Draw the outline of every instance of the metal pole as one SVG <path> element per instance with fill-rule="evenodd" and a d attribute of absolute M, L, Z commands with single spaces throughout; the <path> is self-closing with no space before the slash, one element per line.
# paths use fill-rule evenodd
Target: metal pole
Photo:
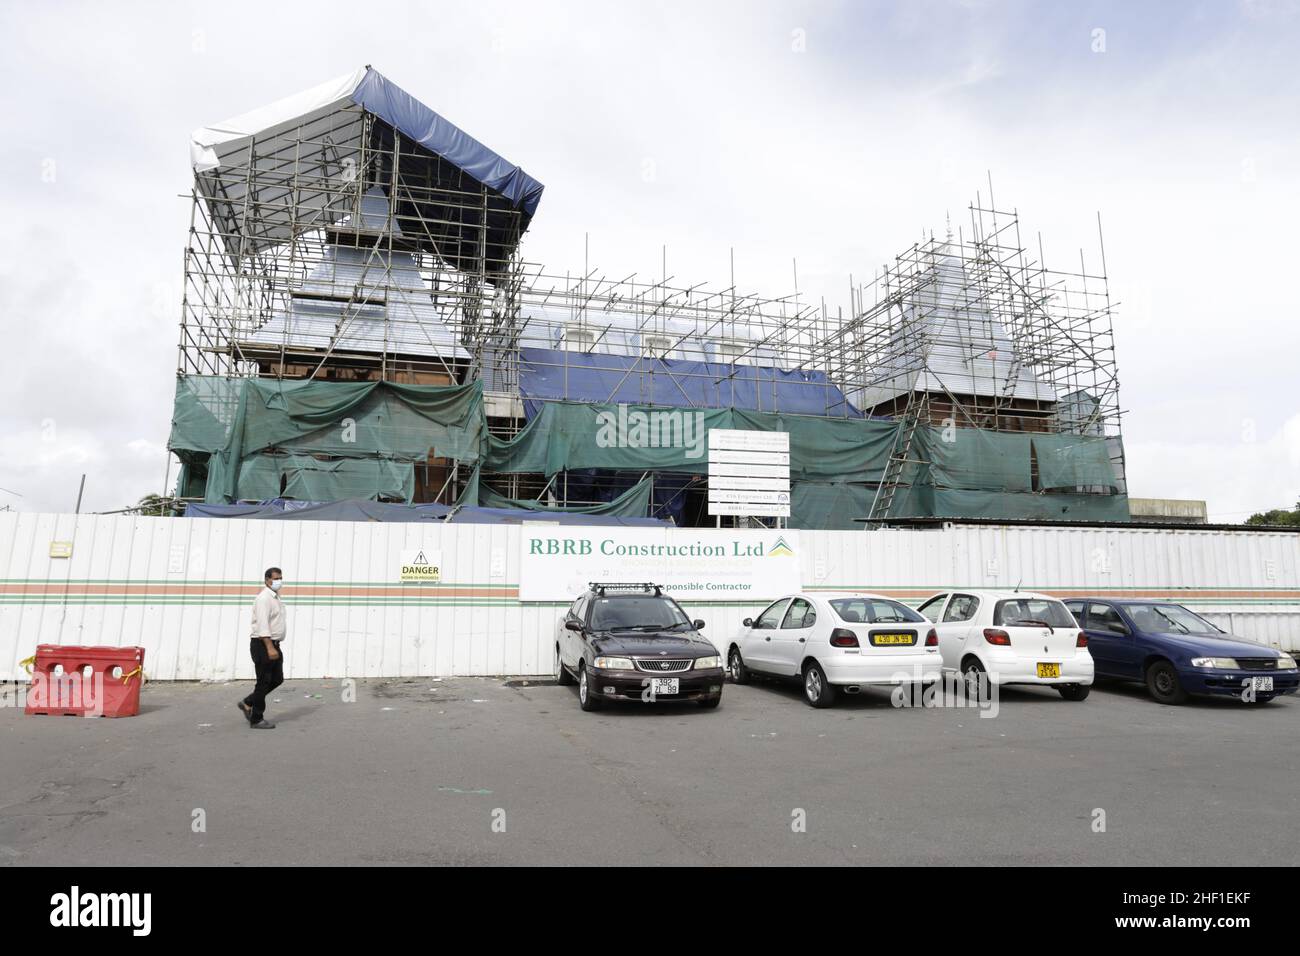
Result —
<path fill-rule="evenodd" d="M 86 475 L 83 473 L 81 477 L 75 513 L 79 514 L 82 502 L 82 498 L 84 491 L 85 481 Z"/>

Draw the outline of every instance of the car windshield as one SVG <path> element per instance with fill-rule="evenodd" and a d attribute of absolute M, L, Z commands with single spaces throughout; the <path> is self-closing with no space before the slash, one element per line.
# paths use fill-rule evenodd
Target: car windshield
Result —
<path fill-rule="evenodd" d="M 1053 600 L 1036 598 L 1017 598 L 999 601 L 995 606 L 993 624 L 1003 626 L 1026 626 L 1047 625 L 1053 628 L 1073 628 L 1079 626 L 1074 618 L 1061 602 Z"/>
<path fill-rule="evenodd" d="M 927 619 L 912 609 L 898 602 L 882 599 L 847 598 L 833 600 L 829 602 L 841 620 L 851 623 L 883 623 L 925 622 Z"/>
<path fill-rule="evenodd" d="M 594 601 L 590 625 L 593 630 L 654 630 L 688 625 L 690 621 L 677 605 L 670 598 L 659 596 L 615 596 L 611 597 L 597 597 Z"/>
<path fill-rule="evenodd" d="M 1215 634 L 1224 632 L 1187 609 L 1177 605 L 1163 604 L 1143 604 L 1139 605 L 1129 605 L 1126 609 L 1139 630 L 1151 633 L 1184 633 Z"/>

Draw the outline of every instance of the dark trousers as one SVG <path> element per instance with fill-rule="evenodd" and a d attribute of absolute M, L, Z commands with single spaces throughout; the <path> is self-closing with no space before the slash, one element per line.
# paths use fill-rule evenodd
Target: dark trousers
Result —
<path fill-rule="evenodd" d="M 254 724 L 263 720 L 267 695 L 283 683 L 283 670 L 284 654 L 279 641 L 273 643 L 280 655 L 274 660 L 269 658 L 264 639 L 250 639 L 250 651 L 255 667 L 256 681 L 255 690 L 243 701 L 251 710 L 250 721 Z"/>

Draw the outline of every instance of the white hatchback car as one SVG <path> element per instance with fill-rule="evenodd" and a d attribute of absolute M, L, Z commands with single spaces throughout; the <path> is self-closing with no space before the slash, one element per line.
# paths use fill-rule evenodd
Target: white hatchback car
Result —
<path fill-rule="evenodd" d="M 1094 664 L 1087 647 L 1087 638 L 1063 603 L 1050 595 L 1017 591 L 962 590 L 938 594 L 924 601 L 917 609 L 936 625 L 944 669 L 958 671 L 970 682 L 985 676 L 991 684 L 1053 685 L 1066 700 L 1081 701 L 1087 697 L 1094 678 Z"/>
<path fill-rule="evenodd" d="M 929 684 L 942 678 L 942 666 L 935 629 L 917 612 L 893 599 L 869 594 L 833 593 L 787 595 L 772 603 L 755 619 L 747 619 L 727 650 L 728 672 L 734 682 L 744 684 L 752 673 L 802 679 L 806 701 L 813 707 L 828 707 L 834 702 L 839 691 L 854 695 L 865 685 Z"/>

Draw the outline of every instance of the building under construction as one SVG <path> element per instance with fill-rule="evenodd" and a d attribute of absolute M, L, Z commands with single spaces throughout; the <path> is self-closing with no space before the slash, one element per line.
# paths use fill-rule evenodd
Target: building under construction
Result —
<path fill-rule="evenodd" d="M 1107 270 L 1048 270 L 1037 242 L 1028 248 L 1016 216 L 978 198 L 965 221 L 909 249 L 853 294 L 848 311 L 741 292 L 732 282 L 709 287 L 668 276 L 662 262 L 648 275 L 607 276 L 588 266 L 563 272 L 526 261 L 520 244 L 541 204 L 543 185 L 369 68 L 193 134 L 194 179 L 171 446 L 182 465 L 176 496 L 208 506 L 287 499 L 318 502 L 352 499 L 666 519 L 682 525 L 708 525 L 708 467 L 698 448 L 674 439 L 685 415 L 695 427 L 782 431 L 790 433 L 789 527 L 861 528 L 911 516 L 1128 520 Z M 649 434 L 608 436 L 600 425 L 630 418 L 649 424 Z"/>

